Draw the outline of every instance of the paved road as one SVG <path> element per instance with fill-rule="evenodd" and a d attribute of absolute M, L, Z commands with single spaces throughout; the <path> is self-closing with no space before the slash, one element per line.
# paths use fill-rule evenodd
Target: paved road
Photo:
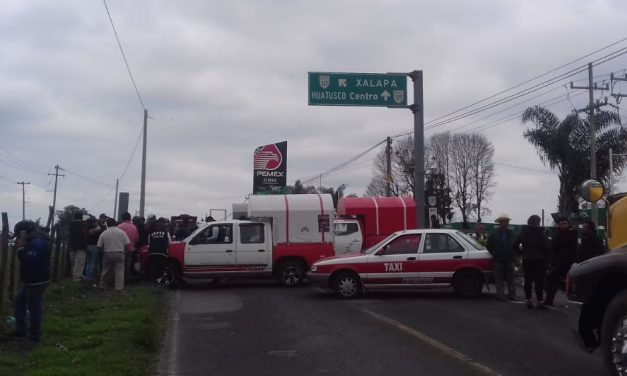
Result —
<path fill-rule="evenodd" d="M 377 293 L 360 300 L 343 301 L 309 287 L 283 288 L 271 282 L 231 282 L 217 287 L 198 285 L 172 291 L 171 298 L 173 310 L 159 369 L 160 375 L 410 375 L 501 375 L 505 376 L 556 375 L 600 375 L 602 370 L 599 358 L 580 351 L 569 332 L 566 313 L 562 308 L 545 311 L 527 310 L 523 304 L 497 302 L 489 296 L 475 300 L 458 299 L 448 291 L 412 293 Z"/>

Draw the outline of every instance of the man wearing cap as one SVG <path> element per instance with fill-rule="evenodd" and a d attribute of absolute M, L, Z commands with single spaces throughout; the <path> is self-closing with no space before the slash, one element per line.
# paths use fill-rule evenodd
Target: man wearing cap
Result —
<path fill-rule="evenodd" d="M 514 264 L 516 256 L 514 250 L 514 241 L 515 237 L 513 233 L 509 228 L 510 217 L 506 214 L 502 214 L 494 221 L 499 224 L 496 230 L 488 237 L 487 244 L 488 251 L 492 254 L 497 297 L 500 302 L 505 300 L 503 281 L 507 282 L 508 296 L 510 300 L 517 300 L 516 295 L 516 291 L 514 281 Z"/>

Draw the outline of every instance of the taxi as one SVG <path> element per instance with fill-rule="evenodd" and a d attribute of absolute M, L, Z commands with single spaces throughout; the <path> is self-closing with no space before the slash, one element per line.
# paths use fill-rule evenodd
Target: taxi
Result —
<path fill-rule="evenodd" d="M 349 299 L 362 296 L 366 291 L 380 289 L 414 289 L 452 287 L 458 295 L 468 298 L 480 296 L 484 284 L 492 279 L 493 272 L 491 256 L 487 249 L 471 237 L 461 231 L 445 229 L 417 229 L 396 232 L 372 247 L 357 253 L 326 258 L 313 263 L 306 277 L 312 285 L 333 290 L 338 297 Z"/>

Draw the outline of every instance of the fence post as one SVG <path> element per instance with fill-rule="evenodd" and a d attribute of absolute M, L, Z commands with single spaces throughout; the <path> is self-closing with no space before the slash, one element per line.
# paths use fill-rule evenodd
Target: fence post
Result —
<path fill-rule="evenodd" d="M 8 255 L 8 235 L 9 231 L 8 216 L 6 212 L 1 212 L 2 222 L 2 231 L 0 241 L 0 312 L 4 303 L 4 296 L 6 284 L 7 257 Z"/>
<path fill-rule="evenodd" d="M 9 271 L 8 296 L 10 300 L 13 300 L 15 296 L 14 291 L 15 287 L 16 265 L 17 253 L 17 249 L 14 245 L 13 247 L 9 249 L 9 255 L 10 259 L 9 262 Z M 18 236 L 15 233 L 14 236 Z"/>
<path fill-rule="evenodd" d="M 58 280 L 60 274 L 59 272 L 60 250 L 59 246 L 57 230 L 58 226 L 56 225 L 50 229 L 51 233 L 50 232 L 51 241 L 53 242 L 55 247 L 54 254 L 53 266 L 54 270 L 52 274 L 52 281 L 55 282 Z"/>

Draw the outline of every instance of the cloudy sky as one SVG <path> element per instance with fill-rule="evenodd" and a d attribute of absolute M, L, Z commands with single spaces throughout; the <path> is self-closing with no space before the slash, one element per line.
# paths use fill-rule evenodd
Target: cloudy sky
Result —
<path fill-rule="evenodd" d="M 484 102 L 490 103 L 594 61 L 595 82 L 609 81 L 609 73 L 625 74 L 627 54 L 602 63 L 602 57 L 627 47 L 625 20 L 627 3 L 621 0 L 467 1 L 277 1 L 174 1 L 110 0 L 106 1 L 143 102 L 139 100 L 125 66 L 102 0 L 4 0 L 0 20 L 0 195 L 0 211 L 8 212 L 11 224 L 22 217 L 22 186 L 15 183 L 26 180 L 26 217 L 45 219 L 53 198 L 55 164 L 63 168 L 58 185 L 57 208 L 71 204 L 86 208 L 91 214 L 113 213 L 115 180 L 120 179 L 120 191 L 130 192 L 130 211 L 138 211 L 141 167 L 141 143 L 137 146 L 143 122 L 143 105 L 149 114 L 146 213 L 168 216 L 183 213 L 203 216 L 212 209 L 229 209 L 252 191 L 252 157 L 255 146 L 288 140 L 288 183 L 314 177 L 363 152 L 386 137 L 413 130 L 412 113 L 406 109 L 307 106 L 307 72 L 424 72 L 425 137 L 441 131 L 481 132 L 496 146 L 496 186 L 488 205 L 494 214 L 508 212 L 518 224 L 531 214 L 556 210 L 558 177 L 540 162 L 536 152 L 522 137 L 521 110 L 535 104 L 545 105 L 561 117 L 587 104 L 587 91 L 568 89 L 568 82 L 587 85 L 586 71 L 504 104 L 433 128 L 438 118 L 571 62 L 576 62 Z M 362 195 L 370 179 L 376 150 L 322 181 L 323 186 L 348 185 L 347 192 Z M 597 91 L 595 97 L 608 96 L 608 92 Z"/>

